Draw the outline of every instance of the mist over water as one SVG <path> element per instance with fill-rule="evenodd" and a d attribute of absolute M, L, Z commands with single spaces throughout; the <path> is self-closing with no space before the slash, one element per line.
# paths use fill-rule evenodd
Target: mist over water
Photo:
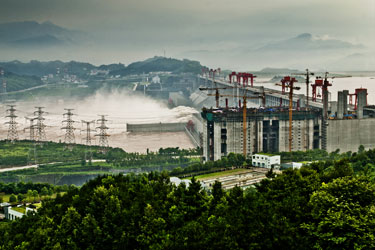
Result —
<path fill-rule="evenodd" d="M 189 148 L 194 147 L 190 140 L 184 132 L 158 133 L 130 133 L 126 132 L 126 123 L 159 123 L 186 122 L 191 119 L 193 113 L 198 112 L 191 107 L 179 106 L 172 109 L 167 108 L 167 104 L 133 92 L 116 90 L 111 92 L 100 90 L 93 95 L 83 99 L 72 99 L 66 100 L 57 98 L 53 99 L 49 98 L 43 98 L 37 102 L 20 102 L 16 103 L 19 139 L 28 139 L 28 131 L 23 130 L 31 124 L 24 117 L 34 117 L 35 106 L 43 106 L 46 112 L 45 116 L 46 134 L 47 140 L 58 141 L 64 141 L 64 135 L 65 131 L 61 129 L 64 120 L 63 113 L 66 113 L 65 108 L 73 109 L 75 125 L 76 143 L 82 143 L 86 132 L 80 131 L 86 129 L 81 122 L 81 120 L 90 121 L 98 120 L 101 115 L 106 115 L 108 129 L 110 146 L 119 147 L 131 152 L 146 152 L 147 148 L 153 151 L 157 150 L 161 147 L 174 147 Z M 8 126 L 4 123 L 9 119 L 5 118 L 7 106 L 2 105 L 0 108 L 0 139 L 6 139 Z M 96 134 L 95 128 L 100 126 L 96 123 L 90 128 L 94 130 L 92 135 Z"/>

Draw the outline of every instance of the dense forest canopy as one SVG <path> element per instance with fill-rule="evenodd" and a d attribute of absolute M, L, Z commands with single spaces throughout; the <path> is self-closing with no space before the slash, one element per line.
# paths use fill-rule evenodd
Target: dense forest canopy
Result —
<path fill-rule="evenodd" d="M 297 170 L 288 169 L 278 176 L 270 173 L 268 179 L 264 180 L 254 188 L 243 190 L 237 187 L 225 192 L 217 181 L 211 190 L 204 190 L 194 178 L 188 188 L 183 184 L 176 186 L 169 181 L 169 176 L 167 172 L 133 175 L 101 176 L 89 182 L 80 188 L 70 188 L 66 194 L 55 199 L 45 201 L 37 213 L 9 223 L 0 223 L 1 249 L 176 249 L 371 249 L 375 247 L 375 189 L 373 175 L 375 150 L 358 152 L 346 159 L 317 162 Z"/>

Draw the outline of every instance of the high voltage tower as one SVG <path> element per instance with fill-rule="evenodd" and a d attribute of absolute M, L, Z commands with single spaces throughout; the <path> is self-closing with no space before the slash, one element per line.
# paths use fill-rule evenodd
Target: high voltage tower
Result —
<path fill-rule="evenodd" d="M 34 113 L 35 117 L 36 115 L 35 119 L 37 122 L 35 126 L 34 124 L 34 139 L 37 141 L 41 141 L 46 140 L 45 128 L 46 126 L 44 123 L 45 118 L 42 116 L 47 112 L 43 111 L 43 108 L 45 107 L 34 107 L 37 109 Z"/>
<path fill-rule="evenodd" d="M 65 124 L 65 126 L 61 128 L 66 130 L 65 137 L 65 142 L 67 145 L 69 149 L 71 149 L 73 144 L 75 144 L 75 136 L 74 132 L 75 128 L 74 129 L 73 125 L 75 121 L 71 118 L 74 114 L 72 112 L 73 109 L 65 109 L 67 112 L 63 114 L 63 117 L 67 119 L 65 120 L 63 120 L 63 124 Z"/>
<path fill-rule="evenodd" d="M 12 142 L 13 142 L 18 139 L 17 125 L 15 111 L 16 111 L 15 106 L 16 105 L 8 105 L 9 109 L 7 109 L 8 114 L 9 113 L 6 117 L 10 119 L 8 123 L 7 121 L 6 124 L 9 124 L 7 139 Z"/>
<path fill-rule="evenodd" d="M 35 130 L 34 120 L 37 118 L 32 118 L 26 117 L 24 118 L 30 122 L 30 126 L 25 128 L 24 131 L 28 129 L 29 131 L 29 137 L 30 141 L 34 141 L 35 139 L 35 135 L 34 128 Z"/>
<path fill-rule="evenodd" d="M 91 160 L 92 158 L 92 154 L 91 150 L 89 150 L 90 145 L 91 147 L 91 143 L 93 139 L 93 137 L 91 135 L 91 124 L 94 124 L 95 122 L 95 120 L 90 121 L 86 121 L 82 120 L 82 123 L 86 125 L 86 129 L 81 130 L 85 132 L 86 132 L 86 136 L 83 138 L 85 141 L 86 147 L 85 156 L 85 160 Z"/>
<path fill-rule="evenodd" d="M 107 132 L 108 128 L 109 129 L 105 124 L 108 120 L 105 119 L 105 115 L 99 115 L 102 117 L 96 121 L 99 123 L 99 126 L 96 128 L 99 129 L 99 133 L 94 136 L 99 136 L 99 144 L 102 153 L 105 153 L 106 149 L 109 146 L 108 141 L 108 137 L 110 136 Z"/>

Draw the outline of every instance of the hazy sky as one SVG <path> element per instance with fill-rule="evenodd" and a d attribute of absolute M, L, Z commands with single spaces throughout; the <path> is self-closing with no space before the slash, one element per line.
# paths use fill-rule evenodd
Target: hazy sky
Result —
<path fill-rule="evenodd" d="M 1 0 L 0 23 L 5 22 L 29 20 L 42 21 L 50 21 L 65 28 L 81 30 L 93 35 L 104 47 L 109 45 L 127 50 L 139 48 L 160 54 L 165 48 L 170 57 L 189 50 L 201 50 L 209 48 L 221 49 L 234 48 L 240 46 L 254 46 L 258 44 L 279 39 L 285 39 L 303 33 L 311 33 L 319 36 L 336 38 L 355 43 L 359 43 L 372 47 L 375 41 L 375 0 L 282 0 L 192 0 L 186 1 L 172 0 Z"/>

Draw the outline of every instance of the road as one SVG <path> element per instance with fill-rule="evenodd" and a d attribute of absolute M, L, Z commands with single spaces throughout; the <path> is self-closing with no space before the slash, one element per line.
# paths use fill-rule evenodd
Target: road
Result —
<path fill-rule="evenodd" d="M 2 168 L 0 169 L 0 173 L 3 172 L 15 171 L 24 169 L 37 168 L 38 168 L 38 165 L 31 165 L 27 166 L 14 167 L 8 168 Z"/>

